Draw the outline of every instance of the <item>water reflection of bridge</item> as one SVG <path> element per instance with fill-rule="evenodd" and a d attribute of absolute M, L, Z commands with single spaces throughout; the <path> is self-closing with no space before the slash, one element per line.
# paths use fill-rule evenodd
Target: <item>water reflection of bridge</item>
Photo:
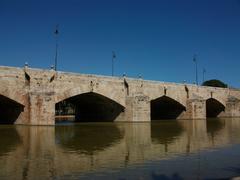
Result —
<path fill-rule="evenodd" d="M 144 161 L 170 158 L 177 155 L 193 153 L 203 149 L 219 146 L 224 146 L 230 142 L 239 142 L 240 136 L 239 132 L 240 128 L 240 120 L 228 119 L 222 119 L 213 121 L 180 121 L 153 123 L 139 123 L 105 124 L 97 125 L 86 124 L 78 126 L 37 127 L 17 126 L 4 131 L 5 127 L 1 127 L 0 136 L 3 137 L 3 133 L 6 139 L 0 139 L 1 150 L 0 153 L 0 169 L 1 167 L 0 178 L 7 174 L 11 176 L 11 172 L 15 171 L 14 177 L 29 179 L 36 177 L 49 178 L 70 174 L 77 172 L 84 172 L 106 168 L 123 167 L 134 164 L 143 163 Z"/>

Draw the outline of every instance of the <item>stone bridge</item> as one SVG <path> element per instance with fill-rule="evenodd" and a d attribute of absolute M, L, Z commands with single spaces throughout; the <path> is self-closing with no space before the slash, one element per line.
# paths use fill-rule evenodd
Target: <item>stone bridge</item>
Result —
<path fill-rule="evenodd" d="M 116 121 L 138 122 L 165 119 L 206 119 L 206 117 L 240 117 L 240 91 L 227 88 L 206 87 L 188 84 L 182 84 L 153 81 L 149 81 L 141 79 L 135 79 L 124 77 L 112 77 L 61 72 L 50 70 L 34 69 L 26 66 L 22 68 L 8 67 L 0 67 L 0 123 L 30 124 L 33 125 L 55 125 L 55 113 L 58 103 L 65 101 L 70 102 L 75 105 L 75 118 L 80 121 L 83 120 Z"/>

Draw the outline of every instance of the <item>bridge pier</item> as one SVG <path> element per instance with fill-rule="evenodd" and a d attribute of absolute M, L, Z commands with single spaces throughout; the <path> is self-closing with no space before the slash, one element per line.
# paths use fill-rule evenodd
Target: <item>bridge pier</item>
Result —
<path fill-rule="evenodd" d="M 145 94 L 136 94 L 135 96 L 131 97 L 126 97 L 126 101 L 125 116 L 124 121 L 139 122 L 149 122 L 151 121 L 150 116 L 150 104 L 149 97 L 144 95 Z"/>
<path fill-rule="evenodd" d="M 33 93 L 29 93 L 28 96 L 25 101 L 25 105 L 22 111 L 16 120 L 14 124 L 37 125 L 54 125 L 55 123 L 55 108 L 54 99 L 51 93 L 44 93 L 38 92 L 40 93 L 31 92 Z"/>
<path fill-rule="evenodd" d="M 219 117 L 240 117 L 240 100 L 234 97 L 230 96 L 226 102 L 225 110 L 221 113 L 220 113 Z"/>
<path fill-rule="evenodd" d="M 32 92 L 29 99 L 30 103 L 29 102 L 30 109 L 29 115 L 30 113 L 30 124 L 33 125 L 54 125 L 55 123 L 55 106 L 54 99 L 51 94 L 52 94 L 51 92 L 41 93 L 34 93 Z"/>
<path fill-rule="evenodd" d="M 31 124 L 30 119 L 30 110 L 29 101 L 29 97 L 28 95 L 23 97 L 24 104 L 25 106 L 23 107 L 21 112 L 16 120 L 14 124 Z"/>
<path fill-rule="evenodd" d="M 18 118 L 19 120 L 16 121 L 15 124 L 19 124 L 42 125 L 54 125 L 55 123 L 55 98 L 54 100 L 55 92 L 55 87 L 53 81 L 56 77 L 56 73 L 55 71 L 41 70 L 36 70 L 26 67 L 23 69 L 24 77 L 24 87 L 26 91 L 27 92 L 25 96 L 26 96 L 24 104 L 25 104 L 24 111 L 22 114 L 22 117 Z M 22 119 L 25 118 L 27 119 Z"/>
<path fill-rule="evenodd" d="M 200 99 L 195 98 L 193 99 L 188 99 L 187 101 L 186 112 L 184 113 L 183 114 L 179 119 L 206 119 L 206 101 L 202 99 L 198 98 Z"/>

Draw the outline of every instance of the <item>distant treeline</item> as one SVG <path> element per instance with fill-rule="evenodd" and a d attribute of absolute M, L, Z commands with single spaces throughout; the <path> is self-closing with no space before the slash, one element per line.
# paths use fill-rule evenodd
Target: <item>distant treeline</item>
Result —
<path fill-rule="evenodd" d="M 221 81 L 216 79 L 211 79 L 213 80 L 208 80 L 202 83 L 202 86 L 206 86 L 217 87 L 228 88 L 228 85 Z"/>

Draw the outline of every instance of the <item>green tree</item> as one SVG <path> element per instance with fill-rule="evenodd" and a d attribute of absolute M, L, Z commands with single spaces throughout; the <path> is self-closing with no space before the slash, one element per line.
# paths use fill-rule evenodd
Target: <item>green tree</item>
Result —
<path fill-rule="evenodd" d="M 216 79 L 211 79 L 213 80 L 208 80 L 202 83 L 202 86 L 206 86 L 217 87 L 227 88 L 228 86 L 228 85 L 221 81 Z"/>

